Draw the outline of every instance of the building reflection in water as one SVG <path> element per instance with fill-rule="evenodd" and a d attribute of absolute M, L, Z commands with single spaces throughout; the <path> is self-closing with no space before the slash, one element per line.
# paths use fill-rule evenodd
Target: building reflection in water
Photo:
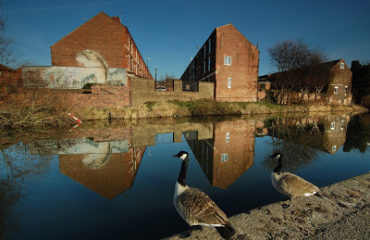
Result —
<path fill-rule="evenodd" d="M 344 145 L 346 138 L 347 126 L 350 120 L 350 116 L 345 114 L 341 115 L 328 116 L 325 120 L 324 125 L 325 133 L 323 141 L 323 148 L 328 152 L 332 154 L 336 153 L 342 145 Z"/>
<path fill-rule="evenodd" d="M 268 131 L 268 135 L 278 138 L 287 142 L 293 142 L 319 150 L 323 152 L 327 152 L 332 154 L 336 153 L 346 140 L 346 132 L 348 123 L 350 119 L 350 115 L 343 114 L 341 115 L 331 115 L 323 117 L 286 118 L 270 119 L 268 125 Z"/>
<path fill-rule="evenodd" d="M 316 116 L 310 116 L 298 118 L 292 117 L 270 119 L 265 122 L 265 127 L 267 127 L 267 134 L 273 137 L 271 141 L 273 152 L 281 152 L 286 157 L 282 167 L 286 170 L 293 171 L 297 170 L 300 166 L 309 164 L 312 161 L 317 158 L 318 154 L 325 152 L 328 153 L 335 154 L 345 142 L 346 136 L 347 125 L 350 119 L 349 115 L 344 114 L 342 115 Z M 272 169 L 274 165 L 267 160 L 266 164 Z M 266 132 L 264 129 L 259 132 Z"/>
<path fill-rule="evenodd" d="M 77 182 L 92 190 L 105 198 L 110 200 L 126 191 L 132 186 L 146 148 L 147 147 L 132 147 L 129 140 L 111 140 L 101 142 L 95 141 L 90 138 L 77 138 L 75 139 L 50 140 L 38 141 L 29 145 L 30 153 L 45 154 L 54 154 L 58 155 L 60 172 Z"/>
<path fill-rule="evenodd" d="M 133 184 L 147 146 L 163 143 L 182 142 L 182 133 L 211 185 L 219 188 L 226 189 L 248 170 L 254 163 L 255 136 L 273 136 L 272 151 L 280 151 L 286 156 L 287 164 L 291 166 L 290 170 L 294 170 L 300 166 L 306 164 L 314 159 L 318 150 L 334 154 L 344 143 L 346 138 L 346 130 L 349 119 L 349 115 L 338 115 L 336 116 L 293 118 L 280 118 L 255 120 L 246 118 L 220 121 L 190 122 L 182 122 L 178 124 L 151 124 L 125 129 L 105 129 L 93 130 L 89 129 L 79 135 L 64 139 L 34 141 L 28 148 L 32 154 L 45 155 L 58 155 L 60 172 L 102 196 L 107 199 L 112 199 L 128 190 Z M 298 155 L 301 161 L 296 161 Z"/>
<path fill-rule="evenodd" d="M 254 156 L 255 120 L 245 120 L 237 119 L 239 120 L 214 122 L 213 125 L 213 133 L 212 138 L 199 140 L 197 131 L 183 133 L 185 138 L 193 152 L 208 179 L 213 186 L 226 189 L 246 171 L 253 165 Z"/>

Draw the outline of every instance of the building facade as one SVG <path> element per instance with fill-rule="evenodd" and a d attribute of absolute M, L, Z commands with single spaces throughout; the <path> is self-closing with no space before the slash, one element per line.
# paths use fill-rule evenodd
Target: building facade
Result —
<path fill-rule="evenodd" d="M 127 27 L 121 24 L 119 17 L 111 17 L 101 12 L 80 26 L 51 46 L 52 66 L 75 67 L 88 67 L 115 68 L 123 68 L 127 69 L 128 73 L 132 73 L 138 76 L 153 79 L 153 78 Z"/>
<path fill-rule="evenodd" d="M 222 101 L 252 102 L 257 100 L 257 82 L 259 62 L 259 50 L 244 37 L 232 24 L 228 24 L 215 29 L 205 42 L 188 66 L 181 77 L 183 84 L 183 89 L 189 91 L 198 91 L 199 82 L 215 82 L 215 101 Z"/>
<path fill-rule="evenodd" d="M 311 66 L 311 68 L 307 74 L 310 76 L 307 81 L 316 82 L 323 82 L 319 96 L 315 97 L 310 97 L 310 95 L 315 95 L 316 87 L 315 89 L 315 84 L 308 83 L 308 94 L 302 100 L 306 101 L 319 100 L 329 104 L 340 104 L 347 105 L 351 104 L 352 100 L 351 88 L 352 82 L 352 73 L 350 69 L 346 64 L 342 58 L 337 60 L 331 61 Z M 266 97 L 265 90 L 273 89 L 275 97 L 278 95 L 277 81 L 284 81 L 284 72 L 278 72 L 258 77 L 258 87 L 259 91 L 258 98 L 260 100 Z M 285 98 L 289 95 L 292 99 L 295 97 L 301 99 L 301 93 L 295 89 L 293 87 L 291 92 L 287 92 Z M 286 98 L 282 101 L 286 103 Z"/>
<path fill-rule="evenodd" d="M 15 70 L 4 65 L 0 64 L 0 98 L 8 93 L 13 91 L 17 88 L 21 87 L 22 85 L 22 73 L 21 69 Z"/>

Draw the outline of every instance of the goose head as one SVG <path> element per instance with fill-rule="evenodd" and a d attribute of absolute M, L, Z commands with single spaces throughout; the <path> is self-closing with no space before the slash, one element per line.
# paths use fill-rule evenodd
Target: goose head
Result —
<path fill-rule="evenodd" d="M 181 151 L 176 154 L 172 156 L 175 158 L 178 158 L 182 160 L 184 160 L 190 155 L 185 151 Z"/>
<path fill-rule="evenodd" d="M 277 152 L 270 156 L 270 158 L 271 158 L 278 161 L 278 162 L 276 166 L 273 170 L 273 172 L 278 173 L 282 167 L 282 163 L 283 155 L 281 153 Z"/>
<path fill-rule="evenodd" d="M 283 155 L 279 152 L 277 152 L 275 153 L 269 157 L 275 159 L 277 159 L 275 160 L 281 161 L 283 157 Z"/>

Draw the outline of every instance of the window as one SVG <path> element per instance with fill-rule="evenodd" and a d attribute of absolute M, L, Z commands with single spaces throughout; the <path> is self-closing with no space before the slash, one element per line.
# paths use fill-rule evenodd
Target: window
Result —
<path fill-rule="evenodd" d="M 211 37 L 208 41 L 208 51 L 210 55 L 211 53 Z"/>
<path fill-rule="evenodd" d="M 231 81 L 232 81 L 231 77 L 228 77 L 228 88 L 231 88 Z"/>
<path fill-rule="evenodd" d="M 333 145 L 332 148 L 332 152 L 335 152 L 336 150 L 336 145 Z"/>
<path fill-rule="evenodd" d="M 211 69 L 211 58 L 209 55 L 208 60 L 208 73 Z"/>
<path fill-rule="evenodd" d="M 260 83 L 259 90 L 260 91 L 264 90 L 265 89 L 266 89 L 265 83 Z"/>
<path fill-rule="evenodd" d="M 228 161 L 228 154 L 227 153 L 225 154 L 221 154 L 221 162 L 225 162 Z"/>
<path fill-rule="evenodd" d="M 331 130 L 334 130 L 335 128 L 335 122 L 331 122 Z"/>
<path fill-rule="evenodd" d="M 205 75 L 206 71 L 206 61 L 202 62 L 204 63 L 203 66 L 203 72 Z"/>
<path fill-rule="evenodd" d="M 225 135 L 226 143 L 228 143 L 230 142 L 230 133 L 228 132 L 226 132 L 226 137 Z"/>
<path fill-rule="evenodd" d="M 203 47 L 204 59 L 206 59 L 207 52 L 206 51 L 206 43 Z"/>
<path fill-rule="evenodd" d="M 344 69 L 344 63 L 340 63 L 340 69 Z"/>
<path fill-rule="evenodd" d="M 334 86 L 334 94 L 338 94 L 339 90 L 339 86 Z"/>
<path fill-rule="evenodd" d="M 345 129 L 344 128 L 344 120 L 341 120 L 341 130 Z"/>
<path fill-rule="evenodd" d="M 224 65 L 231 65 L 231 56 L 224 56 Z"/>
<path fill-rule="evenodd" d="M 344 92 L 345 97 L 348 93 L 348 86 L 345 86 L 344 91 Z"/>

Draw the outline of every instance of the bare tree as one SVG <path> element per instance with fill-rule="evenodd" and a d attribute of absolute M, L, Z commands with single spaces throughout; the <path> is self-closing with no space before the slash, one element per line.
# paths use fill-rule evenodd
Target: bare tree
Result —
<path fill-rule="evenodd" d="M 0 64 L 8 65 L 16 62 L 16 58 L 13 53 L 12 48 L 13 41 L 5 36 L 5 16 L 0 13 Z M 2 7 L 1 2 L 0 1 L 0 11 Z"/>
<path fill-rule="evenodd" d="M 289 104 L 290 100 L 290 93 L 296 92 L 301 94 L 301 100 L 312 88 L 310 78 L 311 80 L 313 74 L 312 67 L 324 61 L 325 57 L 321 50 L 310 48 L 300 40 L 296 41 L 284 41 L 277 44 L 268 50 L 271 59 L 271 63 L 279 73 L 274 75 L 273 82 L 273 87 L 278 90 L 279 102 L 281 105 L 286 97 L 286 103 Z M 299 99 L 299 94 L 296 95 Z"/>

